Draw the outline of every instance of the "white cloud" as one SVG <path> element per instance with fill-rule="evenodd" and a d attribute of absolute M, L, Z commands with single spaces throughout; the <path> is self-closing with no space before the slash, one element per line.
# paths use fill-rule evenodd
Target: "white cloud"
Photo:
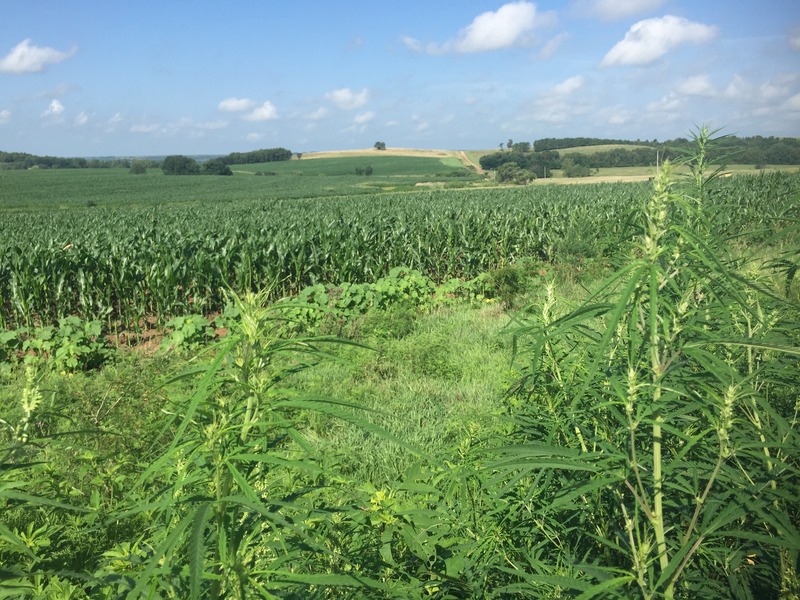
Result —
<path fill-rule="evenodd" d="M 247 134 L 246 139 L 248 141 L 254 142 L 263 139 L 264 135 L 260 133 L 251 133 Z"/>
<path fill-rule="evenodd" d="M 584 80 L 582 76 L 572 76 L 553 86 L 550 91 L 541 95 L 533 104 L 532 118 L 536 121 L 558 124 L 565 123 L 576 115 L 587 113 L 589 109 L 585 103 L 571 96 L 584 87 Z"/>
<path fill-rule="evenodd" d="M 278 117 L 277 110 L 275 106 L 269 101 L 267 101 L 244 116 L 243 119 L 249 121 L 263 121 L 275 119 Z"/>
<path fill-rule="evenodd" d="M 17 74 L 39 72 L 44 70 L 47 65 L 58 63 L 72 56 L 76 50 L 72 50 L 68 52 L 62 52 L 52 48 L 32 46 L 30 39 L 25 39 L 16 46 L 4 57 L 0 61 L 0 73 L 8 73 Z"/>
<path fill-rule="evenodd" d="M 369 96 L 369 90 L 365 88 L 357 92 L 347 88 L 343 88 L 326 93 L 323 97 L 332 102 L 341 109 L 350 110 L 356 109 L 362 107 L 368 102 Z"/>
<path fill-rule="evenodd" d="M 212 121 L 196 123 L 190 123 L 188 126 L 196 129 L 209 131 L 222 129 L 228 126 L 228 122 L 223 120 L 218 120 L 216 121 Z"/>
<path fill-rule="evenodd" d="M 786 101 L 785 106 L 786 110 L 793 112 L 800 112 L 800 94 L 796 94 L 790 98 Z"/>
<path fill-rule="evenodd" d="M 81 126 L 85 125 L 88 122 L 89 118 L 88 114 L 84 111 L 83 110 L 80 114 L 75 117 L 74 122 L 76 125 Z"/>
<path fill-rule="evenodd" d="M 367 123 L 374 119 L 375 115 L 374 111 L 368 111 L 357 115 L 354 119 L 354 123 L 358 125 L 362 125 Z"/>
<path fill-rule="evenodd" d="M 656 112 L 661 113 L 668 112 L 672 112 L 680 109 L 683 104 L 683 100 L 678 95 L 673 92 L 671 92 L 657 101 L 649 103 L 646 108 L 648 112 Z"/>
<path fill-rule="evenodd" d="M 130 132 L 135 133 L 150 133 L 163 132 L 163 127 L 158 124 L 140 124 L 138 125 L 132 125 L 130 128 Z"/>
<path fill-rule="evenodd" d="M 0 109 L 0 124 L 2 124 L 6 123 L 10 120 L 12 112 L 8 109 Z"/>
<path fill-rule="evenodd" d="M 633 16 L 639 14 L 659 8 L 664 2 L 664 0 L 591 0 L 588 10 L 590 14 L 597 16 L 605 20 L 614 20 L 628 18 Z"/>
<path fill-rule="evenodd" d="M 800 51 L 800 26 L 794 27 L 791 31 L 789 35 L 789 44 L 791 49 L 795 51 Z"/>
<path fill-rule="evenodd" d="M 737 74 L 732 79 L 723 93 L 726 98 L 733 99 L 742 99 L 751 96 L 751 86 L 741 76 Z"/>
<path fill-rule="evenodd" d="M 709 78 L 707 75 L 694 75 L 680 82 L 676 87 L 676 91 L 681 94 L 691 96 L 716 96 L 716 91 Z"/>
<path fill-rule="evenodd" d="M 106 132 L 112 132 L 116 131 L 117 125 L 122 122 L 123 118 L 122 114 L 120 112 L 116 112 L 112 117 L 108 119 L 105 129 Z"/>
<path fill-rule="evenodd" d="M 553 92 L 558 95 L 569 95 L 580 89 L 583 85 L 583 78 L 580 76 L 573 76 L 554 86 Z"/>
<path fill-rule="evenodd" d="M 196 138 L 203 137 L 207 131 L 213 131 L 227 127 L 228 123 L 223 120 L 203 122 L 196 122 L 189 117 L 182 117 L 177 122 L 163 123 L 142 123 L 130 126 L 129 131 L 134 133 L 151 134 L 160 136 L 181 134 Z"/>
<path fill-rule="evenodd" d="M 616 107 L 608 117 L 608 122 L 613 125 L 623 125 L 629 123 L 631 120 L 631 113 L 627 109 Z"/>
<path fill-rule="evenodd" d="M 218 106 L 218 110 L 224 112 L 242 112 L 254 109 L 257 106 L 257 102 L 248 98 L 240 98 L 230 97 L 221 101 Z"/>
<path fill-rule="evenodd" d="M 328 116 L 330 111 L 325 107 L 321 107 L 309 114 L 307 118 L 310 120 L 315 121 L 323 119 Z"/>
<path fill-rule="evenodd" d="M 616 44 L 606 55 L 601 62 L 602 66 L 621 65 L 644 65 L 652 63 L 660 58 L 673 48 L 686 43 L 699 43 L 708 42 L 716 36 L 718 31 L 716 27 L 690 21 L 682 17 L 667 15 L 663 17 L 643 20 L 634 24 L 626 34 L 624 39 Z"/>
<path fill-rule="evenodd" d="M 552 57 L 564 41 L 570 37 L 568 33 L 561 33 L 547 41 L 542 48 L 539 53 L 540 58 L 547 59 Z"/>
<path fill-rule="evenodd" d="M 47 110 L 45 110 L 42 114 L 43 117 L 57 117 L 61 115 L 65 110 L 65 108 L 61 102 L 57 99 L 53 99 L 50 103 Z"/>
<path fill-rule="evenodd" d="M 537 24 L 535 4 L 525 1 L 518 1 L 505 4 L 495 11 L 488 11 L 479 15 L 453 39 L 441 45 L 431 43 L 424 46 L 420 41 L 407 36 L 402 41 L 413 51 L 440 54 L 452 52 L 465 53 L 492 51 L 511 47 L 528 45 L 532 40 L 532 31 Z"/>

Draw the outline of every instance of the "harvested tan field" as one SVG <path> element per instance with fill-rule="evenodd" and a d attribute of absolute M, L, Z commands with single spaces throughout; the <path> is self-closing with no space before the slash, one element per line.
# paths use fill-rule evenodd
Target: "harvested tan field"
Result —
<path fill-rule="evenodd" d="M 318 158 L 329 158 L 363 156 L 402 156 L 423 157 L 442 158 L 451 157 L 460 158 L 460 151 L 450 150 L 433 150 L 401 148 L 388 148 L 384 150 L 377 150 L 374 148 L 366 149 L 310 152 L 302 153 L 302 160 Z"/>

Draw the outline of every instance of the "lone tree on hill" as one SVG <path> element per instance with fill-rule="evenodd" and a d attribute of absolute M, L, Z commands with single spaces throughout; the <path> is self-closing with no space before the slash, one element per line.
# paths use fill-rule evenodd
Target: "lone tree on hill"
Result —
<path fill-rule="evenodd" d="M 378 150 L 386 150 L 386 146 L 385 142 L 379 141 L 374 144 L 374 148 Z"/>

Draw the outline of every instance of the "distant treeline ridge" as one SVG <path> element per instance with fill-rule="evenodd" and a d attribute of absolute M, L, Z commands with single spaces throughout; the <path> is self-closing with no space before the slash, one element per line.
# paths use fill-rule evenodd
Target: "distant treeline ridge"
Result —
<path fill-rule="evenodd" d="M 148 168 L 160 168 L 162 161 L 148 158 L 113 158 L 109 159 L 97 158 L 71 158 L 48 156 L 41 156 L 25 153 L 0 151 L 0 170 L 18 170 L 34 168 L 63 169 L 96 168 L 130 168 L 134 162 L 141 164 Z M 248 164 L 289 160 L 292 156 L 292 152 L 284 148 L 259 149 L 251 152 L 235 152 L 219 158 L 225 165 L 236 164 Z"/>

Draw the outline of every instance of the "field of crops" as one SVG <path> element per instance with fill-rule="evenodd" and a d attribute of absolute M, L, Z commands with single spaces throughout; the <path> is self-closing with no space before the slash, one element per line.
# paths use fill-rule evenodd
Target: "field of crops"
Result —
<path fill-rule="evenodd" d="M 238 200 L 261 200 L 279 198 L 302 198 L 374 193 L 375 189 L 413 187 L 416 183 L 435 181 L 462 185 L 477 178 L 475 174 L 452 164 L 452 160 L 427 157 L 373 156 L 314 160 L 296 160 L 234 166 L 235 177 L 165 177 L 160 169 L 150 169 L 143 175 L 130 175 L 127 169 L 48 169 L 21 171 L 0 171 L 0 211 L 37 208 L 58 209 L 92 206 L 161 206 L 189 202 L 221 203 Z M 358 176 L 355 169 L 373 168 L 371 176 Z"/>
<path fill-rule="evenodd" d="M 434 179 L 442 164 L 393 162 L 395 171 L 381 180 L 338 172 L 358 162 L 291 161 L 260 177 L 270 165 L 248 165 L 232 177 L 134 177 L 122 171 L 0 173 L 0 299 L 0 597 L 111 598 L 438 598 L 795 598 L 800 592 L 800 466 L 798 221 L 800 174 L 711 177 L 703 129 L 691 177 L 662 169 L 653 182 L 371 192 L 364 181 L 385 187 L 394 179 Z M 144 344 L 122 348 L 109 339 L 115 331 Z M 294 302 L 272 301 L 299 292 Z"/>
<path fill-rule="evenodd" d="M 0 228 L 0 325 L 12 326 L 51 321 L 72 314 L 131 329 L 149 315 L 164 320 L 177 314 L 218 312 L 223 306 L 222 289 L 271 289 L 273 297 L 288 294 L 315 283 L 372 281 L 400 265 L 423 271 L 437 281 L 470 277 L 530 255 L 547 261 L 607 256 L 615 250 L 630 211 L 640 206 L 649 192 L 649 184 L 607 184 L 509 189 L 443 190 L 390 194 L 297 199 L 262 197 L 241 199 L 246 189 L 252 196 L 253 188 L 237 187 L 241 181 L 253 182 L 254 177 L 214 178 L 134 177 L 118 173 L 88 175 L 116 198 L 139 194 L 152 198 L 157 187 L 135 188 L 143 180 L 148 187 L 169 182 L 158 205 L 86 206 L 75 201 L 77 184 L 63 193 L 53 186 L 48 204 L 36 191 L 15 189 L 25 209 L 4 210 Z M 720 231 L 733 234 L 758 222 L 768 229 L 772 220 L 796 213 L 796 174 L 724 179 L 711 196 L 709 208 Z M 38 186 L 70 177 L 79 184 L 81 172 L 45 173 L 30 181 Z M 233 182 L 233 199 L 221 200 L 222 184 Z M 200 186 L 212 187 L 197 194 Z"/>

